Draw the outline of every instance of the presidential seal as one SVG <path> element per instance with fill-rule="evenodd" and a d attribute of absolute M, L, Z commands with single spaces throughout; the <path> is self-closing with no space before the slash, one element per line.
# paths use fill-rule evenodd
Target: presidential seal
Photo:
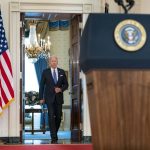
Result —
<path fill-rule="evenodd" d="M 116 27 L 114 33 L 115 40 L 118 45 L 124 50 L 129 51 L 136 51 L 143 47 L 146 41 L 146 32 L 143 26 L 138 22 L 134 20 L 130 19 L 126 20 L 125 20 L 119 23 Z"/>

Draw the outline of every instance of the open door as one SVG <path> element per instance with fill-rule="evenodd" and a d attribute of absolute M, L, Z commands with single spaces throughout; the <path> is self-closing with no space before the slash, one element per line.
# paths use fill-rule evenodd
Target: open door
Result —
<path fill-rule="evenodd" d="M 21 62 L 20 67 L 20 71 L 22 74 L 22 76 L 20 78 L 20 140 L 21 144 L 23 142 L 24 130 L 24 103 L 23 105 L 24 101 L 21 99 L 23 99 L 24 83 L 24 78 L 23 80 L 24 76 L 24 63 L 25 65 L 24 61 L 25 63 L 24 57 L 25 53 L 24 55 L 24 48 L 25 48 L 23 43 L 24 41 L 24 33 L 25 35 L 24 30 L 24 22 L 23 24 L 24 18 L 24 13 L 21 13 L 20 16 L 20 25 L 21 23 L 20 30 L 20 64 Z"/>
<path fill-rule="evenodd" d="M 71 139 L 74 143 L 75 142 L 81 141 L 81 107 L 80 90 L 80 81 L 79 74 L 80 70 L 79 63 L 79 59 L 80 45 L 79 47 L 80 35 L 79 22 L 81 22 L 81 15 L 75 15 L 71 21 L 71 42 L 70 55 L 70 59 L 71 77 L 71 90 L 72 98 L 71 115 Z"/>

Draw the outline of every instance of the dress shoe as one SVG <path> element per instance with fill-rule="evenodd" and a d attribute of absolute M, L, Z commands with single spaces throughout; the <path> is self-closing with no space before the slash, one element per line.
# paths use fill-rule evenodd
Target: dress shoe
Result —
<path fill-rule="evenodd" d="M 52 139 L 51 144 L 58 144 L 57 140 L 53 140 Z"/>

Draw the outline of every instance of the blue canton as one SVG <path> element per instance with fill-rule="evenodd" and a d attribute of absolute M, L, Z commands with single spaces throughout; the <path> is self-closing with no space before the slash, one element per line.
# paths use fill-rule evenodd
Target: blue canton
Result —
<path fill-rule="evenodd" d="M 3 24 L 1 14 L 0 16 L 0 55 L 8 49 L 8 46 L 7 41 L 5 35 L 5 31 L 3 27 Z"/>

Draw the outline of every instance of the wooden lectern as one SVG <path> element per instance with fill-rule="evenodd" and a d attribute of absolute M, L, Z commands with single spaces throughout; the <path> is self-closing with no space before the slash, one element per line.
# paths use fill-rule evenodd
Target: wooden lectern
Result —
<path fill-rule="evenodd" d="M 92 134 L 92 141 L 94 150 L 150 150 L 150 33 L 150 15 L 134 15 L 112 14 L 91 14 L 89 17 L 82 36 L 81 41 L 80 64 L 82 70 L 86 73 L 90 115 Z M 141 23 L 144 27 L 147 34 L 146 41 L 144 45 L 139 50 L 130 52 L 126 51 L 119 47 L 114 38 L 114 31 L 118 23 L 127 19 L 132 19 L 137 21 Z"/>

